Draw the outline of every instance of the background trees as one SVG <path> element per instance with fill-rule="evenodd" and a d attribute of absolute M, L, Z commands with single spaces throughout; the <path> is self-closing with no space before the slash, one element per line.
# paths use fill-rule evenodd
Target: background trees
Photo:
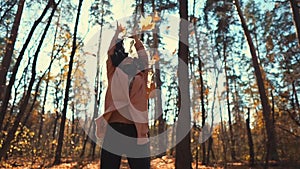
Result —
<path fill-rule="evenodd" d="M 94 131 L 93 119 L 100 114 L 103 101 L 102 93 L 105 88 L 105 61 L 99 59 L 104 51 L 106 39 L 102 32 L 107 28 L 113 28 L 116 15 L 121 12 L 128 15 L 132 13 L 137 15 L 126 25 L 129 34 L 132 28 L 132 20 L 139 21 L 142 16 L 151 20 L 141 33 L 144 44 L 149 50 L 153 76 L 149 83 L 153 89 L 161 90 L 153 95 L 149 101 L 150 133 L 154 136 L 170 129 L 165 140 L 157 140 L 157 146 L 152 148 L 157 150 L 166 148 L 163 158 L 176 157 L 176 168 L 196 168 L 200 165 L 217 163 L 224 165 L 236 162 L 267 165 L 269 160 L 287 162 L 294 165 L 299 159 L 300 118 L 299 89 L 300 65 L 299 44 L 299 3 L 293 0 L 287 1 L 271 1 L 265 2 L 249 0 L 239 1 L 224 0 L 190 1 L 175 1 L 155 0 L 149 1 L 139 0 L 132 2 L 132 8 L 124 9 L 114 1 L 101 0 L 76 2 L 41 0 L 27 2 L 23 0 L 0 1 L 0 108 L 0 156 L 3 163 L 16 158 L 30 158 L 31 163 L 44 163 L 48 158 L 55 159 L 55 165 L 69 157 L 95 157 L 99 157 L 100 149 L 94 141 L 95 137 L 89 137 Z M 86 34 L 91 31 L 94 26 L 101 32 L 96 41 L 97 49 L 95 53 L 89 53 L 84 48 L 87 43 Z M 193 129 L 176 148 L 172 148 L 176 142 L 176 132 L 189 127 Z M 168 17 L 169 15 L 183 18 L 191 23 L 174 23 Z M 182 67 L 181 63 L 187 65 L 187 70 L 178 72 Z M 96 72 L 92 76 L 89 67 L 93 67 Z M 171 40 L 166 38 L 169 34 L 176 37 Z M 185 62 L 173 61 L 177 57 Z M 95 62 L 91 65 L 87 64 L 89 59 Z M 81 5 L 83 12 L 79 13 Z"/>

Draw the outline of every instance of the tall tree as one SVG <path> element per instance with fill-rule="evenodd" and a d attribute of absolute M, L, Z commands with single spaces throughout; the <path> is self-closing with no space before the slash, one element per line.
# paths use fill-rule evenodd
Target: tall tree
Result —
<path fill-rule="evenodd" d="M 6 80 L 6 76 L 12 59 L 14 48 L 17 37 L 20 24 L 24 6 L 25 0 L 20 0 L 18 6 L 17 13 L 16 13 L 10 36 L 7 42 L 5 52 L 0 68 L 0 101 L 2 100 L 5 88 Z"/>
<path fill-rule="evenodd" d="M 279 160 L 277 149 L 276 136 L 274 123 L 272 123 L 271 116 L 271 109 L 269 101 L 269 99 L 267 96 L 264 84 L 264 81 L 262 76 L 261 67 L 259 64 L 258 59 L 252 37 L 251 38 L 250 32 L 249 30 L 241 8 L 239 0 L 235 0 L 235 4 L 242 26 L 245 35 L 249 46 L 252 58 L 252 61 L 255 72 L 258 88 L 259 88 L 260 98 L 263 110 L 263 116 L 264 118 L 268 141 L 267 139 L 267 155 L 266 162 L 267 164 L 269 159 L 275 160 Z"/>
<path fill-rule="evenodd" d="M 51 0 L 49 0 L 47 4 L 39 18 L 35 21 L 30 31 L 22 48 L 19 54 L 15 64 L 13 68 L 11 76 L 9 80 L 8 86 L 7 86 L 2 100 L 3 100 L 0 111 L 0 132 L 1 130 L 1 129 L 5 115 L 7 111 L 8 106 L 11 94 L 11 92 L 13 85 L 15 82 L 17 74 L 19 68 L 25 52 L 35 31 L 38 26 L 42 21 L 42 20 L 45 16 L 47 12 L 51 7 L 55 6 L 55 2 Z"/>
<path fill-rule="evenodd" d="M 250 125 L 250 108 L 248 108 L 247 115 L 246 124 L 247 130 L 248 142 L 249 148 L 249 152 L 250 160 L 249 158 L 250 167 L 253 167 L 254 165 L 255 159 L 254 152 L 254 148 L 252 135 Z"/>
<path fill-rule="evenodd" d="M 34 53 L 32 66 L 30 82 L 29 82 L 27 91 L 25 95 L 24 99 L 21 104 L 20 109 L 17 115 L 13 126 L 8 133 L 7 137 L 3 143 L 1 147 L 0 155 L 0 159 L 2 159 L 6 154 L 9 149 L 11 142 L 14 138 L 14 137 L 22 118 L 27 111 L 27 107 L 31 94 L 35 80 L 36 74 L 36 66 L 39 54 L 46 36 L 51 23 L 53 17 L 55 13 L 57 6 L 60 2 L 59 0 L 59 2 L 55 4 L 51 4 L 52 8 L 51 14 L 48 20 L 45 28 L 42 35 L 38 45 L 35 53 Z"/>
<path fill-rule="evenodd" d="M 80 13 L 83 1 L 84 0 L 79 0 L 79 4 L 78 4 L 76 20 L 74 28 L 73 42 L 72 46 L 72 50 L 70 56 L 68 73 L 67 78 L 66 86 L 65 90 L 64 103 L 64 107 L 63 107 L 61 120 L 60 129 L 59 135 L 57 148 L 55 154 L 55 159 L 53 164 L 56 165 L 61 163 L 61 156 L 63 143 L 65 127 L 66 120 L 66 116 L 69 98 L 69 93 L 71 85 L 71 76 L 73 68 L 73 63 L 75 54 L 78 47 L 77 40 L 77 33 L 79 21 Z"/>
<path fill-rule="evenodd" d="M 191 162 L 192 160 L 190 144 L 190 133 L 189 131 L 191 123 L 190 106 L 189 82 L 188 67 L 188 59 L 189 55 L 188 42 L 188 34 L 189 36 L 188 29 L 189 24 L 188 21 L 188 5 L 187 0 L 180 0 L 179 3 L 180 9 L 179 7 L 180 21 L 179 33 L 178 64 L 178 74 L 180 94 L 179 116 L 178 121 L 176 132 L 177 138 L 176 136 L 177 141 L 176 152 L 175 169 L 191 169 Z M 178 140 L 180 137 L 184 137 L 182 140 Z"/>
<path fill-rule="evenodd" d="M 198 86 L 200 86 L 200 92 L 201 110 L 201 115 L 202 119 L 201 123 L 201 127 L 204 128 L 206 122 L 207 114 L 205 107 L 205 88 L 203 74 L 203 65 L 204 65 L 201 57 L 200 44 L 200 39 L 197 28 L 197 19 L 194 15 L 195 15 L 195 0 L 194 1 L 193 10 L 193 21 L 195 37 L 196 41 L 197 51 L 198 64 L 199 78 L 199 82 L 197 79 Z M 199 140 L 201 141 L 202 155 L 202 163 L 205 164 L 206 164 L 206 147 L 205 140 Z M 203 139 L 205 139 L 204 136 Z"/>
<path fill-rule="evenodd" d="M 296 29 L 298 39 L 298 43 L 300 46 L 300 10 L 299 1 L 295 0 L 289 0 L 290 2 L 293 13 L 294 22 Z"/>

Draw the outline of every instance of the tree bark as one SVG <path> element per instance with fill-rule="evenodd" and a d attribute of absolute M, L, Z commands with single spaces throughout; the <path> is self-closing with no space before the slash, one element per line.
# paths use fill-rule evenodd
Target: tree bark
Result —
<path fill-rule="evenodd" d="M 225 67 L 225 71 L 226 87 L 226 98 L 227 104 L 228 120 L 229 129 L 230 139 L 229 138 L 230 143 L 230 147 L 231 159 L 235 161 L 236 160 L 235 145 L 235 141 L 233 133 L 232 120 L 230 104 L 230 100 L 229 97 L 230 93 L 229 80 L 227 70 L 227 65 L 226 50 L 226 44 L 224 44 L 223 51 L 224 61 Z"/>
<path fill-rule="evenodd" d="M 299 3 L 298 1 L 298 6 L 296 0 L 289 0 L 290 2 L 293 13 L 294 24 L 295 24 L 297 35 L 298 39 L 298 43 L 300 47 L 300 12 L 299 7 Z"/>
<path fill-rule="evenodd" d="M 60 130 L 59 135 L 57 148 L 55 154 L 55 159 L 53 164 L 56 165 L 61 163 L 61 157 L 63 142 L 64 136 L 64 132 L 66 119 L 67 107 L 68 107 L 69 93 L 71 85 L 71 76 L 73 67 L 73 63 L 75 54 L 77 47 L 77 34 L 79 19 L 81 9 L 83 1 L 84 0 L 79 0 L 79 2 L 77 12 L 76 20 L 74 28 L 73 42 L 72 46 L 72 50 L 70 56 L 68 73 L 67 78 L 66 86 L 65 90 L 64 105 L 62 113 L 61 123 L 60 126 Z"/>
<path fill-rule="evenodd" d="M 14 22 L 12 28 L 11 33 L 6 45 L 4 57 L 3 56 L 0 68 L 0 102 L 4 103 L 3 102 L 5 94 L 6 82 L 6 76 L 9 69 L 13 54 L 15 44 L 17 37 L 23 11 L 25 0 L 20 0 Z M 0 114 L 0 132 L 2 127 L 2 126 L 4 118 L 5 118 L 6 111 L 1 111 Z"/>
<path fill-rule="evenodd" d="M 34 59 L 32 64 L 32 68 L 31 77 L 28 87 L 27 92 L 24 99 L 20 107 L 19 113 L 18 113 L 13 126 L 9 132 L 7 137 L 4 141 L 0 152 L 0 160 L 4 157 L 9 149 L 11 144 L 22 118 L 27 111 L 27 107 L 29 100 L 31 96 L 31 92 L 33 87 L 36 75 L 36 67 L 37 61 L 39 54 L 41 48 L 49 28 L 53 17 L 56 10 L 57 4 L 53 7 L 51 14 L 49 18 L 46 26 L 42 35 L 36 51 L 34 55 Z"/>
<path fill-rule="evenodd" d="M 30 41 L 32 38 L 33 34 L 37 27 L 42 21 L 42 20 L 51 6 L 51 5 L 52 4 L 48 3 L 43 11 L 41 15 L 34 23 L 31 29 L 23 46 L 20 52 L 12 71 L 12 74 L 10 78 L 8 86 L 6 88 L 4 96 L 2 97 L 2 101 L 0 119 L 0 131 L 1 131 L 4 118 L 5 118 L 5 116 L 9 102 L 10 96 L 11 96 L 11 92 L 13 85 L 15 82 L 16 76 L 21 62 L 23 58 L 24 53 L 28 46 Z"/>
<path fill-rule="evenodd" d="M 0 101 L 2 100 L 6 82 L 6 76 L 9 69 L 13 54 L 15 44 L 17 37 L 20 24 L 24 6 L 25 2 L 25 0 L 20 0 L 18 6 L 17 13 L 16 13 L 14 22 L 12 28 L 10 36 L 7 42 L 5 52 L 0 68 L 0 96 L 1 100 Z M 0 123 L 1 125 L 1 121 Z"/>
<path fill-rule="evenodd" d="M 271 110 L 269 102 L 269 98 L 267 96 L 265 89 L 264 82 L 261 71 L 261 68 L 259 64 L 255 48 L 251 37 L 250 32 L 247 26 L 246 20 L 244 18 L 243 13 L 241 9 L 239 0 L 235 0 L 235 5 L 237 9 L 238 14 L 240 18 L 241 22 L 244 32 L 245 35 L 249 45 L 252 58 L 253 65 L 258 86 L 263 110 L 263 116 L 265 123 L 268 141 L 267 139 L 267 153 L 269 156 L 267 155 L 266 162 L 267 164 L 269 159 L 277 161 L 279 160 L 277 149 L 276 136 L 275 127 L 271 120 L 270 114 Z"/>
<path fill-rule="evenodd" d="M 247 111 L 248 116 L 246 120 L 246 126 L 248 138 L 249 154 L 250 158 L 249 162 L 251 168 L 252 166 L 253 168 L 255 160 L 254 157 L 254 147 L 253 140 L 251 132 L 250 123 L 250 108 L 248 108 L 248 113 Z"/>
<path fill-rule="evenodd" d="M 163 118 L 162 100 L 161 93 L 161 87 L 163 83 L 162 84 L 161 78 L 161 74 L 159 60 L 155 62 L 155 75 L 154 75 L 156 87 L 157 91 L 156 89 L 155 107 L 155 111 L 157 120 L 156 119 L 158 126 L 158 135 L 163 135 L 159 141 L 158 139 L 158 151 L 161 152 L 165 152 L 167 147 L 166 144 L 166 135 L 164 131 L 165 129 L 165 121 Z M 155 25 L 155 29 L 152 30 L 153 38 L 153 44 L 152 48 L 154 51 L 153 55 L 159 55 L 158 46 L 159 48 L 159 39 L 158 35 L 159 31 L 159 27 L 156 23 Z M 152 13 L 154 16 L 156 11 L 155 0 L 152 0 Z M 156 157 L 160 157 L 166 154 L 164 153 L 161 154 Z"/>
<path fill-rule="evenodd" d="M 188 63 L 188 58 L 189 54 L 188 43 L 188 5 L 187 0 L 179 0 L 179 12 L 181 20 L 180 21 L 179 34 L 178 67 L 178 72 L 180 95 L 179 115 L 176 133 L 177 146 L 176 147 L 176 152 L 175 169 L 192 169 L 191 165 L 192 159 L 190 145 L 190 127 L 191 123 L 190 106 L 189 86 Z M 183 136 L 184 136 L 182 140 L 178 140 Z"/>
<path fill-rule="evenodd" d="M 203 72 L 202 67 L 203 63 L 201 59 L 200 42 L 200 38 L 199 40 L 198 34 L 196 22 L 196 20 L 193 20 L 194 29 L 196 42 L 197 46 L 197 51 L 198 63 L 198 67 L 200 80 L 200 84 L 198 82 L 198 85 L 200 85 L 200 93 L 201 107 L 202 122 L 201 126 L 202 128 L 205 126 L 207 115 L 205 107 L 204 93 L 204 89 Z M 206 140 L 202 140 L 201 146 L 202 150 L 202 164 L 206 164 L 207 159 L 206 154 L 206 146 L 205 141 Z M 193 9 L 193 15 L 194 17 L 195 9 L 195 0 L 194 0 Z M 204 137 L 202 138 L 204 139 Z"/>

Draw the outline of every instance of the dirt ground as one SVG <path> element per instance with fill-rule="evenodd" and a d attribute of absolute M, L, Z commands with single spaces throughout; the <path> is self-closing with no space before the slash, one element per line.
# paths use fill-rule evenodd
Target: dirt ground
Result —
<path fill-rule="evenodd" d="M 54 169 L 100 169 L 100 160 L 91 161 L 79 159 L 73 160 L 75 159 L 63 159 L 61 165 L 51 166 L 51 161 L 43 160 L 38 159 L 34 160 L 24 159 L 13 159 L 6 162 L 2 162 L 0 165 L 1 169 L 7 168 L 22 169 L 39 169 L 43 168 Z M 208 166 L 202 165 L 198 162 L 198 169 L 254 169 L 263 169 L 264 167 L 258 165 L 254 167 L 249 167 L 248 165 L 240 163 L 227 163 L 226 167 L 223 165 L 217 164 Z M 151 159 L 151 169 L 175 169 L 175 158 L 168 158 L 166 155 L 161 158 Z M 289 165 L 273 166 L 269 167 L 269 169 L 300 169 L 300 165 L 295 165 L 297 164 L 292 165 L 288 164 Z M 120 169 L 130 169 L 127 162 L 126 158 L 122 158 L 122 161 Z M 196 163 L 192 163 L 192 169 L 196 169 Z M 33 163 L 30 161 L 36 161 Z"/>

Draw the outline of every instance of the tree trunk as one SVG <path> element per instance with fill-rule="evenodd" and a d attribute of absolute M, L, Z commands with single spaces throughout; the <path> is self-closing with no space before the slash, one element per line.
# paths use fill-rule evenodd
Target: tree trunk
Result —
<path fill-rule="evenodd" d="M 10 7 L 8 7 L 0 18 L 0 24 L 2 27 L 2 23 L 5 18 L 5 16 L 6 18 L 10 10 L 11 11 L 12 10 L 17 2 L 18 1 L 14 1 L 13 4 L 10 5 Z M 4 10 L 1 6 L 0 9 L 2 12 Z M 6 1 L 6 3 L 9 3 L 9 1 Z"/>
<path fill-rule="evenodd" d="M 94 85 L 95 91 L 95 95 L 94 99 L 95 99 L 94 113 L 93 115 L 91 127 L 92 127 L 92 138 L 91 142 L 92 150 L 91 152 L 92 158 L 93 161 L 94 159 L 96 148 L 96 143 L 97 139 L 95 134 L 96 129 L 96 125 L 94 122 L 94 118 L 95 120 L 98 116 L 99 109 L 100 105 L 100 97 L 102 92 L 100 78 L 101 75 L 100 70 L 100 54 L 103 29 L 103 24 L 100 25 L 100 30 L 98 40 L 97 59 L 97 63 L 96 68 L 97 68 L 96 72 L 95 81 L 95 87 Z M 103 23 L 104 17 L 103 12 L 101 15 L 101 23 Z M 102 11 L 104 6 L 103 2 L 102 1 Z M 89 133 L 87 134 L 90 134 L 90 130 L 89 128 Z M 84 154 L 84 150 L 83 152 L 82 156 Z M 88 140 L 88 139 L 89 138 L 85 139 Z M 85 143 L 86 145 L 86 140 Z"/>
<path fill-rule="evenodd" d="M 6 76 L 9 69 L 13 54 L 14 48 L 18 33 L 20 23 L 24 5 L 25 1 L 26 0 L 20 0 L 14 22 L 12 28 L 10 36 L 7 42 L 4 57 L 2 58 L 2 62 L 0 68 L 0 101 L 3 104 L 5 94 L 6 84 Z M 6 114 L 6 111 L 1 111 L 0 114 L 0 131 L 1 131 L 4 119 Z"/>
<path fill-rule="evenodd" d="M 0 132 L 3 123 L 9 102 L 10 97 L 12 88 L 15 82 L 16 76 L 25 51 L 27 48 L 31 39 L 32 39 L 33 34 L 39 24 L 40 23 L 41 23 L 48 10 L 51 6 L 50 5 L 52 4 L 48 3 L 43 11 L 41 15 L 34 23 L 31 29 L 23 46 L 21 50 L 14 66 L 12 72 L 9 82 L 8 86 L 6 87 L 4 96 L 3 97 L 0 115 Z"/>
<path fill-rule="evenodd" d="M 297 92 L 295 83 L 297 82 L 293 81 L 292 84 L 293 95 L 294 95 L 296 107 L 298 110 L 299 112 L 300 110 L 299 111 L 300 107 L 300 106 Z"/>
<path fill-rule="evenodd" d="M 20 24 L 24 6 L 25 0 L 20 0 L 18 6 L 17 12 L 15 16 L 15 19 L 12 28 L 10 36 L 7 42 L 5 52 L 0 68 L 0 101 L 2 101 L 4 94 L 6 83 L 6 76 L 10 66 L 13 54 L 15 44 L 17 37 Z M 5 115 L 4 111 L 2 116 L 1 114 L 1 118 L 5 116 Z M 2 124 L 2 121 L 0 121 L 0 124 Z"/>
<path fill-rule="evenodd" d="M 207 158 L 206 164 L 209 164 L 210 162 L 210 154 L 211 152 L 211 156 L 214 160 L 215 158 L 215 157 L 212 147 L 213 143 L 213 139 L 212 136 L 210 136 L 208 142 Z"/>
<path fill-rule="evenodd" d="M 202 69 L 203 63 L 201 59 L 200 42 L 200 38 L 199 40 L 198 34 L 196 22 L 195 18 L 193 21 L 195 36 L 197 47 L 197 54 L 199 62 L 198 63 L 198 67 L 200 75 L 200 84 L 197 84 L 201 86 L 200 91 L 201 107 L 202 119 L 202 127 L 201 125 L 202 129 L 205 125 L 206 119 L 206 113 L 204 97 L 204 86 L 203 75 L 203 71 Z M 205 140 L 204 140 L 201 141 L 202 153 L 202 164 L 206 164 L 206 147 Z M 194 0 L 193 9 L 193 15 L 194 17 L 195 9 L 195 0 Z M 204 137 L 202 138 L 204 139 Z"/>
<path fill-rule="evenodd" d="M 163 118 L 162 100 L 161 93 L 161 88 L 162 84 L 161 77 L 159 60 L 155 62 L 155 77 L 154 75 L 156 86 L 157 91 L 156 89 L 155 107 L 155 111 L 157 120 L 156 119 L 158 126 L 158 135 L 163 135 L 158 141 L 158 151 L 161 152 L 165 152 L 166 150 L 166 135 L 164 131 L 165 129 L 165 122 Z M 153 44 L 152 49 L 154 50 L 153 55 L 159 55 L 158 47 L 159 45 L 159 39 L 158 35 L 159 31 L 159 28 L 156 23 L 155 27 L 156 28 L 152 30 L 153 38 Z M 155 1 L 156 0 L 152 0 L 152 12 L 154 16 L 156 11 Z M 166 154 L 164 153 L 161 154 L 156 157 L 160 157 Z"/>
<path fill-rule="evenodd" d="M 298 43 L 300 47 L 300 18 L 299 1 L 295 0 L 289 0 L 290 2 L 293 13 L 294 24 L 295 24 L 297 35 L 298 39 Z M 297 4 L 298 2 L 298 6 Z"/>
<path fill-rule="evenodd" d="M 93 122 L 91 122 L 89 126 L 87 134 L 85 136 L 85 132 L 84 131 L 82 132 L 84 136 L 83 147 L 81 152 L 80 157 L 83 157 L 86 149 L 86 145 L 89 139 L 89 135 L 91 128 L 91 126 Z M 85 126 L 86 127 L 88 123 L 88 119 L 87 121 L 88 116 L 86 114 L 85 119 L 84 127 Z"/>
<path fill-rule="evenodd" d="M 230 148 L 231 158 L 234 162 L 236 160 L 235 145 L 235 140 L 233 135 L 233 131 L 231 115 L 230 101 L 229 97 L 230 93 L 229 80 L 227 70 L 227 63 L 226 50 L 226 46 L 227 48 L 226 42 L 223 42 L 223 53 L 225 68 L 224 72 L 225 70 L 226 87 L 226 97 L 227 105 L 228 119 L 229 129 L 230 139 L 229 137 L 230 144 Z"/>
<path fill-rule="evenodd" d="M 181 20 L 180 21 L 179 34 L 178 67 L 178 76 L 180 97 L 179 114 L 178 122 L 176 132 L 176 139 L 177 141 L 176 152 L 175 169 L 192 169 L 191 165 L 192 159 L 190 145 L 190 127 L 191 123 L 190 106 L 189 86 L 188 63 L 189 50 L 188 47 L 188 5 L 187 0 L 179 0 L 179 12 Z M 181 136 L 184 139 L 179 140 Z"/>
<path fill-rule="evenodd" d="M 250 158 L 249 162 L 251 168 L 252 166 L 253 168 L 255 160 L 254 157 L 254 146 L 251 132 L 250 123 L 250 108 L 248 108 L 248 113 L 247 111 L 248 116 L 246 120 L 247 133 L 248 137 L 248 141 L 249 151 Z"/>
<path fill-rule="evenodd" d="M 258 86 L 263 110 L 263 117 L 265 122 L 267 135 L 267 155 L 266 162 L 267 164 L 269 159 L 277 161 L 279 160 L 277 149 L 276 136 L 275 127 L 271 120 L 270 113 L 271 113 L 271 109 L 269 103 L 269 99 L 266 94 L 263 77 L 262 78 L 261 68 L 258 62 L 258 58 L 257 57 L 255 48 L 249 31 L 241 9 L 239 0 L 235 0 L 235 5 L 237 9 L 238 14 L 240 18 L 243 29 L 249 45 L 252 58 L 253 65 Z"/>
<path fill-rule="evenodd" d="M 40 142 L 40 140 L 42 137 L 42 131 L 44 122 L 45 110 L 45 106 L 47 98 L 48 93 L 49 81 L 49 75 L 48 78 L 46 81 L 46 87 L 43 100 L 42 109 L 40 119 L 39 129 L 38 136 L 38 146 Z M 51 65 L 49 71 L 50 73 L 51 71 Z M 52 66 L 53 61 L 51 64 Z"/>
<path fill-rule="evenodd" d="M 226 137 L 225 139 L 226 133 L 226 128 L 224 126 L 222 112 L 222 108 L 223 107 L 219 106 L 220 118 L 220 123 L 221 127 L 220 125 L 221 129 L 220 136 L 222 143 L 223 150 L 224 160 L 225 165 L 227 162 L 227 150 L 225 140 L 226 142 Z M 220 99 L 218 99 L 219 105 L 221 105 L 221 103 Z M 220 95 L 219 96 L 220 98 Z M 225 166 L 226 168 L 226 165 Z"/>
<path fill-rule="evenodd" d="M 9 132 L 7 137 L 4 141 L 0 152 L 0 159 L 5 156 L 10 147 L 11 144 L 22 118 L 26 112 L 27 111 L 27 107 L 31 94 L 32 89 L 34 84 L 36 73 L 36 67 L 37 61 L 39 54 L 41 48 L 49 28 L 53 17 L 57 6 L 58 4 L 56 4 L 53 8 L 51 14 L 49 18 L 46 26 L 42 35 L 36 51 L 34 55 L 34 59 L 32 65 L 32 72 L 30 81 L 28 87 L 28 89 L 23 102 L 21 104 L 19 113 L 18 113 L 13 126 Z M 59 3 L 61 1 L 57 2 Z"/>
<path fill-rule="evenodd" d="M 22 79 L 25 79 L 26 78 L 26 74 L 28 74 L 28 68 L 30 64 L 30 60 L 29 58 L 28 63 L 24 70 L 22 74 L 22 76 L 14 90 L 15 95 L 13 100 L 12 105 L 10 109 L 9 117 L 7 118 L 6 122 L 7 123 L 3 122 L 3 131 L 8 131 L 8 127 L 12 124 L 10 122 L 14 120 L 12 120 L 13 118 L 13 114 L 15 107 L 16 102 L 19 94 L 16 92 L 18 91 L 20 86 L 22 83 Z"/>
<path fill-rule="evenodd" d="M 53 123 L 54 127 L 53 125 L 52 139 L 54 140 L 56 135 L 56 132 L 57 128 L 56 130 L 58 123 L 58 121 L 60 117 L 58 110 L 55 111 L 56 116 L 54 120 L 54 125 Z"/>
<path fill-rule="evenodd" d="M 74 143 L 71 143 L 75 145 L 75 139 L 76 135 L 75 126 L 75 104 L 77 103 L 72 102 L 72 109 L 71 107 L 72 111 L 72 117 L 71 130 L 71 134 L 70 132 L 71 136 L 71 142 L 72 142 Z M 72 151 L 73 149 L 73 145 L 72 146 Z"/>
<path fill-rule="evenodd" d="M 62 113 L 61 123 L 60 126 L 60 130 L 59 135 L 57 148 L 55 154 L 55 159 L 53 164 L 55 165 L 60 164 L 61 160 L 62 146 L 63 146 L 64 132 L 66 119 L 67 107 L 68 107 L 69 93 L 71 85 L 71 76 L 73 67 L 73 63 L 75 54 L 77 47 L 77 42 L 76 44 L 77 36 L 77 32 L 79 20 L 80 13 L 82 5 L 83 0 L 79 0 L 79 2 L 77 12 L 76 20 L 74 28 L 73 42 L 72 46 L 72 50 L 70 56 L 69 66 L 66 85 L 65 91 L 64 104 L 64 105 Z"/>

